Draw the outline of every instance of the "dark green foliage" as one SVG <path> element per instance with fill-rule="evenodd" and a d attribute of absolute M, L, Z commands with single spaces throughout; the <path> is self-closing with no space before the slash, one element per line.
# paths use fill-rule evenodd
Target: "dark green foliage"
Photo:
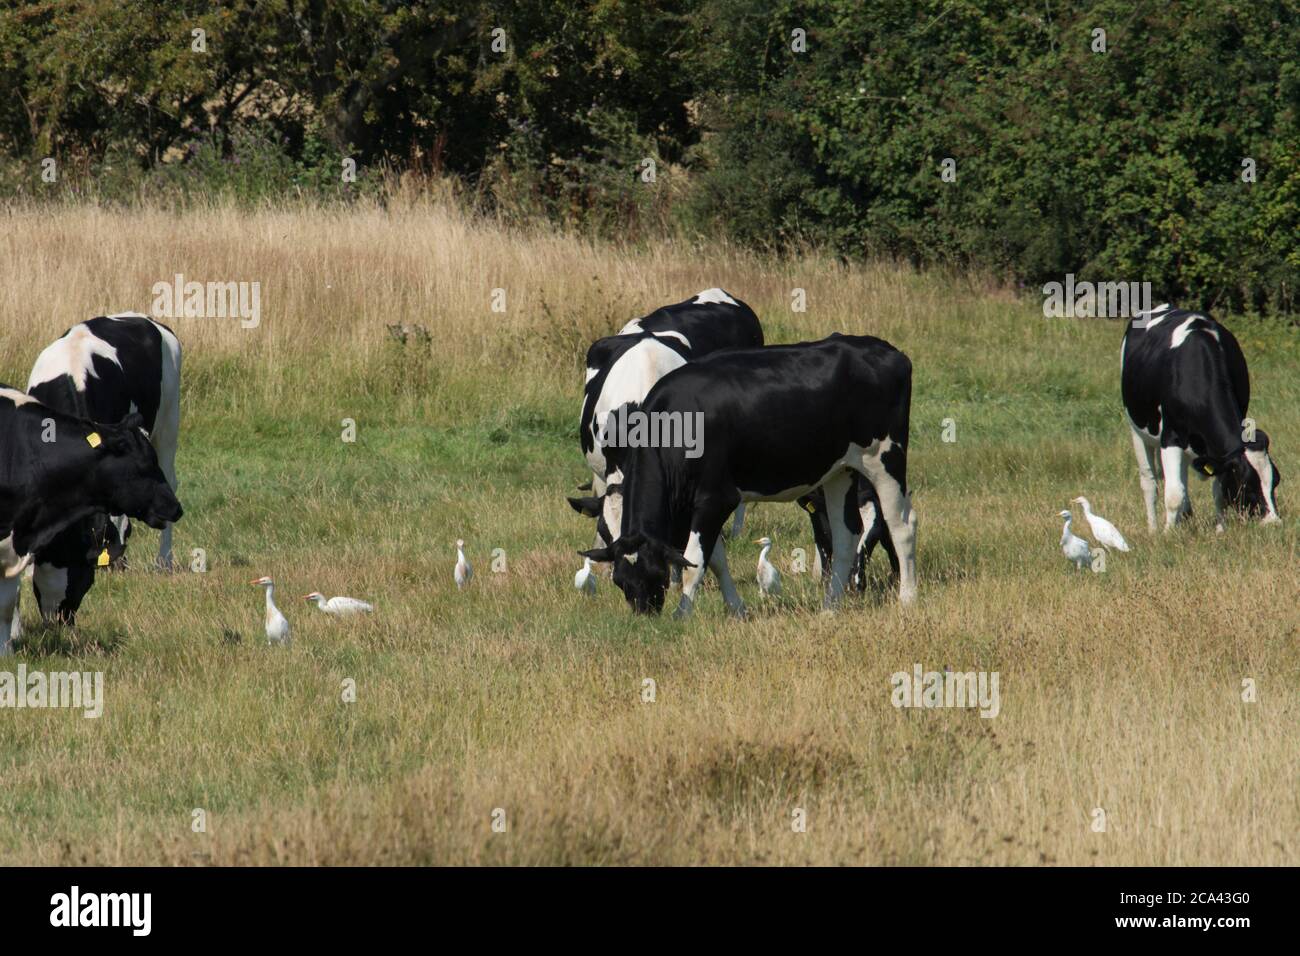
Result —
<path fill-rule="evenodd" d="M 1074 273 L 1081 279 L 1152 282 L 1157 296 L 1208 308 L 1300 311 L 1300 14 L 1292 0 L 1153 2 L 1094 0 L 1033 4 L 1008 0 L 554 0 L 236 0 L 228 3 L 10 0 L 0 19 L 0 194 L 125 199 L 218 194 L 249 201 L 287 196 L 345 200 L 384 189 L 381 169 L 456 176 L 499 216 L 537 217 L 630 239 L 674 229 L 778 249 L 809 241 L 850 256 L 891 256 L 923 264 L 957 264 L 1035 285 Z M 58 185 L 41 182 L 40 161 L 50 156 L 61 164 Z M 340 180 L 347 156 L 359 165 L 357 183 Z M 944 159 L 956 162 L 956 182 L 940 178 Z M 191 48 L 197 29 L 205 30 L 206 53 Z M 1242 181 L 1245 159 L 1254 160 L 1255 182 Z M 794 30 L 804 31 L 806 50 L 792 49 Z M 641 175 L 647 159 L 656 165 L 653 183 Z"/>
<path fill-rule="evenodd" d="M 1300 15 L 1292 3 L 1020 3 L 1003 0 L 811 0 L 788 3 L 707 0 L 701 18 L 716 54 L 707 116 L 718 131 L 714 168 L 697 194 L 706 211 L 750 241 L 777 240 L 794 233 L 852 254 L 896 255 L 921 263 L 964 263 L 1038 284 L 1073 272 L 1083 278 L 1152 282 L 1156 295 L 1205 306 L 1296 309 L 1300 264 Z M 956 161 L 956 182 L 943 182 L 939 166 L 946 157 Z M 807 30 L 807 52 L 791 50 L 792 29 Z M 1256 182 L 1242 182 L 1244 158 L 1255 160 Z M 1095 28 L 1105 29 L 1106 51 L 1093 52 Z"/>

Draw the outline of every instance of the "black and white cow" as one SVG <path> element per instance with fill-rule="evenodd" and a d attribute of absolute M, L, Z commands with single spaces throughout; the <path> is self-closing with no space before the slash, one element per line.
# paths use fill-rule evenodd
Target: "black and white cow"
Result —
<path fill-rule="evenodd" d="M 28 393 L 50 408 L 99 423 L 119 422 L 132 413 L 139 413 L 169 485 L 176 491 L 175 463 L 180 415 L 181 346 L 172 330 L 140 314 L 126 313 L 92 319 L 74 326 L 40 353 L 29 377 Z M 124 553 L 130 530 L 128 518 L 99 513 L 68 528 L 35 556 L 33 586 L 43 617 L 75 624 L 75 615 L 94 578 L 96 567 L 117 563 Z M 162 529 L 157 564 L 169 570 L 173 564 L 172 531 L 169 524 Z"/>
<path fill-rule="evenodd" d="M 580 445 L 593 475 L 591 497 L 568 499 L 577 512 L 597 518 L 599 523 L 616 516 L 599 517 L 603 509 L 618 507 L 616 499 L 602 500 L 608 484 L 621 484 L 622 474 L 609 470 L 600 440 L 601 428 L 610 410 L 630 402 L 641 402 L 658 379 L 687 362 L 723 349 L 760 347 L 764 341 L 761 325 L 752 308 L 717 287 L 698 293 L 694 298 L 661 308 L 624 326 L 618 335 L 603 337 L 589 347 L 586 360 L 586 377 L 580 421 Z M 743 516 L 738 513 L 737 532 Z"/>
<path fill-rule="evenodd" d="M 1222 531 L 1225 503 L 1249 515 L 1262 515 L 1265 523 L 1280 521 L 1275 490 L 1281 477 L 1269 454 L 1269 437 L 1246 419 L 1251 391 L 1246 361 L 1237 340 L 1228 329 L 1208 316 L 1163 305 L 1131 321 L 1126 329 L 1121 354 L 1121 390 L 1137 458 L 1149 529 L 1156 531 L 1156 475 L 1164 472 L 1165 531 L 1192 511 L 1187 491 L 1188 463 L 1202 476 L 1213 477 L 1217 530 Z"/>
<path fill-rule="evenodd" d="M 22 571 L 66 529 L 99 512 L 128 515 L 159 529 L 181 518 L 182 510 L 159 464 L 158 457 L 143 430 L 143 419 L 136 413 L 115 424 L 99 424 L 50 409 L 26 393 L 0 386 L 0 655 L 11 651 L 11 628 Z"/>
<path fill-rule="evenodd" d="M 697 414 L 704 439 L 696 454 L 674 443 L 624 441 L 623 428 L 605 453 L 625 469 L 622 535 L 611 545 L 584 553 L 597 561 L 614 561 L 614 579 L 635 611 L 652 614 L 661 611 L 672 565 L 683 569 L 679 615 L 690 614 L 707 560 L 719 579 L 723 597 L 734 614 L 745 610 L 729 573 L 720 534 L 725 517 L 742 501 L 792 501 L 820 487 L 825 495 L 834 558 L 825 603 L 832 608 L 843 594 L 862 521 L 851 471 L 872 483 L 900 565 L 900 601 L 910 604 L 915 598 L 915 518 L 906 484 L 912 365 L 903 353 L 876 337 L 835 335 L 818 342 L 719 352 L 680 367 L 660 380 L 641 403 L 619 408 L 614 420 L 642 422 L 662 438 L 664 423 Z"/>

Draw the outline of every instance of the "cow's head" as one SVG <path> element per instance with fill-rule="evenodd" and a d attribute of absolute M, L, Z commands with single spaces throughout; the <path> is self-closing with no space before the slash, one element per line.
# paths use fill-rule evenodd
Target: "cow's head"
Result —
<path fill-rule="evenodd" d="M 1269 436 L 1262 430 L 1256 428 L 1254 440 L 1246 443 L 1241 451 L 1224 459 L 1218 460 L 1207 457 L 1197 457 L 1192 466 L 1200 473 L 1218 480 L 1226 504 L 1251 517 L 1263 516 L 1265 522 L 1277 520 L 1276 489 L 1281 480 L 1279 470 L 1269 454 Z"/>
<path fill-rule="evenodd" d="M 161 470 L 156 453 L 143 430 L 143 418 L 134 413 L 116 425 L 101 427 L 103 443 L 96 461 L 96 483 L 102 505 L 112 512 L 141 520 L 154 529 L 160 529 L 181 519 L 183 510 Z"/>
<path fill-rule="evenodd" d="M 610 546 L 578 553 L 595 561 L 614 562 L 613 580 L 623 593 L 630 607 L 637 613 L 656 614 L 662 611 L 672 565 L 683 569 L 695 567 L 680 551 L 637 532 L 619 538 Z"/>

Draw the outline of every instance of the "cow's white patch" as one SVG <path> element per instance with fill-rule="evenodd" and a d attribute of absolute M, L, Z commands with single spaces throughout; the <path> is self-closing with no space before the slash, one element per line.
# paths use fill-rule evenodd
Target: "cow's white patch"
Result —
<path fill-rule="evenodd" d="M 642 401 L 653 385 L 667 373 L 685 364 L 686 360 L 677 352 L 657 339 L 651 338 L 636 343 L 620 356 L 610 368 L 603 387 L 594 407 L 591 422 L 593 437 L 598 438 L 610 411 L 626 403 Z M 604 474 L 607 465 L 598 439 L 587 457 L 588 464 L 594 474 Z"/>
<path fill-rule="evenodd" d="M 625 325 L 618 334 L 621 335 L 638 334 L 644 331 L 640 323 L 641 319 L 634 319 Z"/>
<path fill-rule="evenodd" d="M 723 290 L 715 287 L 699 292 L 693 301 L 696 304 L 727 304 L 735 306 L 739 304 Z"/>
<path fill-rule="evenodd" d="M 31 396 L 11 388 L 5 387 L 0 387 L 0 396 L 13 402 L 15 406 L 19 406 L 36 401 Z"/>
<path fill-rule="evenodd" d="M 683 333 L 676 331 L 652 332 L 657 337 L 661 338 L 668 337 L 673 337 L 681 341 L 688 349 L 692 346 L 689 340 Z"/>
<path fill-rule="evenodd" d="M 1149 316 L 1145 320 L 1143 327 L 1148 329 L 1153 327 L 1158 324 L 1166 317 L 1163 313 L 1170 311 L 1170 304 L 1164 303 L 1150 310 L 1140 311 L 1136 313 L 1136 318 L 1140 320 L 1145 316 Z"/>
<path fill-rule="evenodd" d="M 591 368 L 587 368 L 584 381 L 584 385 L 588 383 L 599 374 L 599 369 Z"/>
<path fill-rule="evenodd" d="M 1265 521 L 1280 520 L 1274 499 L 1272 462 L 1267 451 L 1246 449 L 1245 454 L 1248 462 L 1259 477 L 1268 512 Z"/>
<path fill-rule="evenodd" d="M 849 443 L 846 448 L 846 452 L 836 460 L 821 478 L 810 484 L 796 486 L 765 494 L 738 488 L 743 502 L 787 502 L 809 493 L 813 490 L 822 486 L 833 476 L 847 468 L 862 472 L 863 457 L 878 460 L 895 445 L 891 438 L 875 439 L 865 448 L 855 443 Z"/>
<path fill-rule="evenodd" d="M 697 591 L 703 579 L 706 569 L 706 557 L 703 552 L 701 539 L 698 531 L 692 530 L 689 534 L 684 556 L 694 566 L 682 569 L 682 600 L 677 612 L 684 616 L 689 614 Z"/>
<path fill-rule="evenodd" d="M 28 383 L 29 391 L 38 384 L 52 380 L 64 375 L 70 376 L 77 391 L 85 391 L 87 376 L 94 376 L 93 357 L 98 355 L 120 366 L 116 350 L 111 344 L 95 336 L 84 323 L 76 326 L 41 352 L 32 370 Z"/>
<path fill-rule="evenodd" d="M 1205 324 L 1203 316 L 1195 315 L 1187 319 L 1176 328 L 1171 339 L 1171 349 L 1181 346 L 1192 332 L 1199 331 L 1208 332 L 1217 342 L 1219 338 L 1218 331 Z"/>
<path fill-rule="evenodd" d="M 33 577 L 33 583 L 40 596 L 40 610 L 44 618 L 49 619 L 54 617 L 67 594 L 68 576 L 68 569 L 37 563 Z"/>
<path fill-rule="evenodd" d="M 623 509 L 623 496 L 621 490 L 615 491 L 608 491 L 609 486 L 617 485 L 621 486 L 623 475 L 621 470 L 616 469 L 605 477 L 606 491 L 602 498 L 602 513 L 612 541 L 618 540 L 621 535 L 621 525 Z"/>

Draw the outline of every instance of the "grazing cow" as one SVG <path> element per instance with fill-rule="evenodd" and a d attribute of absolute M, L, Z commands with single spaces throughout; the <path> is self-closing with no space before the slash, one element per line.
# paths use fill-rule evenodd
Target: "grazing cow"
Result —
<path fill-rule="evenodd" d="M 611 540 L 603 525 L 616 515 L 600 519 L 602 510 L 617 509 L 616 501 L 601 502 L 608 484 L 621 482 L 622 476 L 609 470 L 600 441 L 600 430 L 609 412 L 625 403 L 641 401 L 655 383 L 667 373 L 706 354 L 728 348 L 762 347 L 764 339 L 758 318 L 749 306 L 716 288 L 698 293 L 694 298 L 659 309 L 624 326 L 618 335 L 601 338 L 589 347 L 586 362 L 586 378 L 580 422 L 580 445 L 593 475 L 593 496 L 568 499 L 577 512 L 598 519 L 598 530 L 605 541 Z M 737 531 L 742 519 L 738 513 Z"/>
<path fill-rule="evenodd" d="M 911 604 L 915 597 L 915 518 L 906 484 L 912 365 L 904 354 L 879 338 L 836 334 L 818 342 L 719 352 L 682 366 L 659 381 L 642 402 L 618 409 L 614 420 L 634 423 L 605 452 L 624 470 L 622 535 L 611 545 L 584 553 L 597 561 L 614 561 L 614 580 L 635 612 L 658 613 L 662 608 L 671 566 L 683 568 L 679 617 L 690 613 L 707 561 L 719 579 L 724 599 L 734 614 L 743 615 L 745 610 L 730 576 L 719 534 L 725 517 L 742 501 L 791 501 L 822 487 L 832 542 L 832 572 L 826 595 L 827 608 L 837 604 L 845 586 L 862 520 L 851 474 L 856 471 L 872 484 L 900 564 L 900 601 Z M 695 451 L 663 436 L 674 415 L 682 423 L 689 414 L 702 423 L 703 441 Z M 645 424 L 658 439 L 646 441 Z"/>
<path fill-rule="evenodd" d="M 133 413 L 117 424 L 99 424 L 50 409 L 28 394 L 0 386 L 0 655 L 10 651 L 11 627 L 21 575 L 36 554 L 49 546 L 65 529 L 99 512 L 130 516 L 159 529 L 181 518 L 182 510 L 159 464 L 158 457 L 143 430 L 143 417 Z"/>
<path fill-rule="evenodd" d="M 29 378 L 28 393 L 47 406 L 70 415 L 102 423 L 119 422 L 132 412 L 139 412 L 168 484 L 176 491 L 175 460 L 179 427 L 181 347 L 172 330 L 140 314 L 122 314 L 94 318 L 71 328 L 39 355 Z M 43 617 L 72 623 L 98 567 L 121 562 L 131 528 L 126 517 L 98 514 L 70 527 L 35 556 L 33 584 Z M 157 563 L 168 570 L 173 566 L 172 532 L 169 524 L 162 529 Z"/>
<path fill-rule="evenodd" d="M 1223 531 L 1224 503 L 1248 515 L 1263 515 L 1264 524 L 1279 521 L 1275 491 L 1281 475 L 1269 455 L 1269 436 L 1246 420 L 1250 395 L 1248 367 L 1238 342 L 1227 328 L 1205 315 L 1163 305 L 1128 323 L 1121 352 L 1121 389 L 1139 469 L 1149 530 L 1156 530 L 1156 473 L 1163 471 L 1166 532 L 1191 510 L 1187 489 L 1188 463 L 1203 477 L 1213 477 L 1217 530 Z"/>

